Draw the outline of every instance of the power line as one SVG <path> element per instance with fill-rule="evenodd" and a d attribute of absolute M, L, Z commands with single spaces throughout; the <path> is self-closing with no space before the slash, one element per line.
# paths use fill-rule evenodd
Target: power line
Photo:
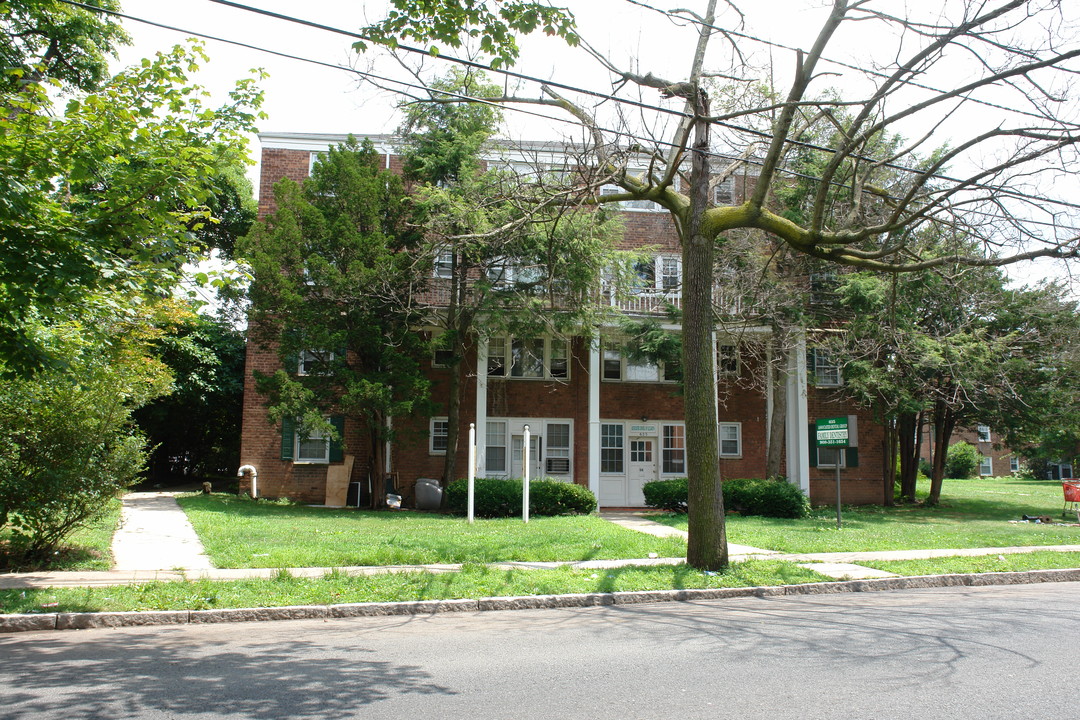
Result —
<path fill-rule="evenodd" d="M 62 3 L 156 27 L 262 52 L 284 58 L 344 71 L 363 77 L 423 91 L 431 91 L 427 87 L 377 75 L 347 67 L 290 54 L 255 45 L 182 28 L 82 3 L 75 0 L 58 0 Z M 535 77 L 496 68 L 497 72 L 533 82 L 542 83 L 644 108 L 687 117 L 685 113 L 558 83 L 547 82 Z M 210 0 L 216 3 L 353 37 L 364 37 L 357 33 L 254 8 L 225 0 Z M 1011 193 L 1002 188 L 973 184 L 972 188 L 993 189 L 1017 200 L 1051 203 L 1080 209 L 1080 204 L 1019 193 Z M 641 138 L 632 133 L 598 126 L 596 130 L 635 141 L 643 141 L 671 148 L 683 147 L 673 142 L 652 138 Z M 508 108 L 516 112 L 566 124 L 579 125 L 574 121 L 533 112 L 511 104 Z M 485 103 L 506 110 L 507 106 L 480 98 L 439 90 L 441 94 L 451 95 L 467 101 Z M 823 178 L 786 168 L 776 168 L 782 174 L 823 183 Z M 478 63 L 439 54 L 438 58 L 485 70 L 491 69 Z M 1051 222 L 1028 219 L 1024 223 L 1074 231 L 1077 229 Z M 826 147 L 789 139 L 791 144 L 829 153 L 836 151 Z M 731 125 L 732 129 L 772 139 L 773 135 L 748 128 Z M 914 173 L 923 173 L 919 170 L 886 163 L 889 168 Z M 731 155 L 708 151 L 709 156 L 725 160 L 733 160 Z M 960 183 L 965 181 L 940 175 L 931 175 L 930 178 Z M 761 166 L 762 161 L 751 158 L 740 158 L 745 164 Z M 427 51 L 405 46 L 398 48 L 429 56 Z M 968 212 L 988 217 L 998 217 L 986 211 L 970 210 Z M 830 186 L 847 187 L 845 183 L 829 181 Z M 898 201 L 903 199 L 890 195 L 883 198 Z"/>

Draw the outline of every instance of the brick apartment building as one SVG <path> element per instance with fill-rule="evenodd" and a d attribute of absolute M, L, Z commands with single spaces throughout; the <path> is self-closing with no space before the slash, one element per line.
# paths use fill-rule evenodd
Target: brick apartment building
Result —
<path fill-rule="evenodd" d="M 475 338 L 464 361 L 465 392 L 461 415 L 462 427 L 477 426 L 477 476 L 521 477 L 525 425 L 530 429 L 530 477 L 546 476 L 587 486 L 597 495 L 601 507 L 643 507 L 642 485 L 649 480 L 685 476 L 685 431 L 678 383 L 668 380 L 662 366 L 632 361 L 618 353 L 615 328 L 599 328 L 599 338 L 515 337 Z M 785 419 L 783 474 L 818 504 L 835 500 L 835 463 L 839 461 L 845 503 L 882 503 L 882 431 L 865 412 L 843 398 L 841 371 L 807 349 L 803 340 L 783 373 L 789 391 Z M 252 372 L 272 373 L 282 366 L 276 351 L 248 342 L 241 461 L 257 468 L 260 495 L 322 504 L 326 495 L 328 470 L 353 456 L 351 479 L 364 492 L 382 493 L 372 485 L 370 435 L 350 419 L 335 418 L 343 438 L 343 448 L 317 437 L 299 438 L 288 422 L 275 426 L 268 421 L 264 397 L 257 392 Z M 766 431 L 774 409 L 761 384 L 745 380 L 762 371 L 761 353 L 750 352 L 746 342 L 768 343 L 767 333 L 760 328 L 734 336 L 716 332 L 720 465 L 723 478 L 765 476 Z M 681 272 L 678 240 L 668 214 L 643 203 L 626 203 L 622 209 L 625 247 L 656 247 L 655 263 L 642 290 L 621 304 L 623 310 L 639 316 L 660 315 L 665 303 L 678 304 Z M 448 439 L 446 416 L 392 418 L 396 439 L 385 451 L 385 472 L 393 473 L 406 498 L 418 478 L 440 478 Z M 285 177 L 302 182 L 319 153 L 345 140 L 345 136 L 272 133 L 261 135 L 260 217 L 273 211 L 272 184 Z M 848 416 L 853 447 L 845 451 L 814 447 L 811 429 L 816 418 Z M 448 372 L 434 355 L 426 368 L 435 401 L 445 404 Z M 387 169 L 400 170 L 401 164 L 389 136 L 370 136 Z M 539 154 L 556 152 L 537 143 L 527 149 L 510 151 L 510 163 L 531 161 Z M 741 198 L 747 178 L 738 178 L 718 190 Z M 467 450 L 464 430 L 456 459 L 461 477 L 465 474 Z"/>

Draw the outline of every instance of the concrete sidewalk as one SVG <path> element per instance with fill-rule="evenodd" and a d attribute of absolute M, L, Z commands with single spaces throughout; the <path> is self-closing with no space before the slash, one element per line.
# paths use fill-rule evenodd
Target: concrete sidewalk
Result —
<path fill-rule="evenodd" d="M 120 523 L 112 542 L 115 571 L 127 573 L 142 571 L 175 570 L 207 570 L 213 567 L 186 515 L 178 505 L 172 492 L 133 492 L 124 496 Z"/>

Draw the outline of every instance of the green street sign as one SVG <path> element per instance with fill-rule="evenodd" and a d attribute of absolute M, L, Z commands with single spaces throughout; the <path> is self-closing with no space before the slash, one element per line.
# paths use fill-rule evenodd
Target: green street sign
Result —
<path fill-rule="evenodd" d="M 849 440 L 848 429 L 848 417 L 844 417 L 820 419 L 816 420 L 816 438 L 818 447 L 848 447 Z"/>

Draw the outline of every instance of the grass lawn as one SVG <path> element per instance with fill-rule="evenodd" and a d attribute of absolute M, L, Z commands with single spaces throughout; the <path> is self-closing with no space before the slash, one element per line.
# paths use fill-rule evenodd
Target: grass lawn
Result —
<path fill-rule="evenodd" d="M 1080 552 L 1035 551 L 1030 553 L 1022 553 L 973 557 L 953 557 L 906 561 L 870 562 L 859 562 L 858 565 L 880 569 L 900 575 L 910 576 L 967 573 L 1010 572 L 1044 569 L 1061 569 L 1080 568 Z"/>
<path fill-rule="evenodd" d="M 321 578 L 296 578 L 283 571 L 273 579 L 223 582 L 209 581 L 157 582 L 133 586 L 0 591 L 0 613 L 23 613 L 200 609 L 312 605 L 380 601 L 397 601 L 645 590 L 734 587 L 793 584 L 831 580 L 791 563 L 764 560 L 736 564 L 724 573 L 703 573 L 684 566 L 634 567 L 592 571 L 563 568 L 551 570 L 501 570 L 482 565 L 468 565 L 459 573 L 414 572 L 352 577 L 332 572 Z"/>
<path fill-rule="evenodd" d="M 728 515 L 727 531 L 729 542 L 786 552 L 833 552 L 908 549 L 992 547 L 1068 544 L 1080 544 L 1080 526 L 1009 523 L 1026 515 L 1048 515 L 1057 521 L 1068 522 L 1061 514 L 1063 498 L 1061 483 L 1057 481 L 1027 480 L 1005 477 L 945 481 L 940 506 L 930 508 L 918 506 L 876 507 L 844 507 L 842 530 L 835 529 L 835 507 L 816 507 L 809 518 L 794 520 Z M 687 527 L 686 515 L 656 514 L 652 519 L 682 529 Z"/>
<path fill-rule="evenodd" d="M 247 499 L 229 495 L 184 495 L 177 499 L 188 515 L 214 564 L 220 568 L 291 567 L 321 567 L 445 563 L 482 563 L 500 561 L 559 561 L 642 558 L 654 553 L 661 557 L 685 557 L 686 547 L 682 539 L 658 538 L 615 526 L 595 516 L 533 517 L 527 526 L 519 519 L 478 520 L 470 526 L 462 517 L 422 513 L 320 508 Z"/>
<path fill-rule="evenodd" d="M 0 553 L 0 569 L 16 572 L 34 570 L 83 570 L 100 571 L 109 570 L 112 564 L 111 541 L 119 521 L 121 509 L 120 499 L 114 499 L 108 505 L 103 516 L 87 527 L 77 530 L 65 541 L 64 545 L 48 563 L 31 567 L 21 567 L 9 564 L 9 559 Z M 0 529 L 0 552 L 11 533 Z"/>

